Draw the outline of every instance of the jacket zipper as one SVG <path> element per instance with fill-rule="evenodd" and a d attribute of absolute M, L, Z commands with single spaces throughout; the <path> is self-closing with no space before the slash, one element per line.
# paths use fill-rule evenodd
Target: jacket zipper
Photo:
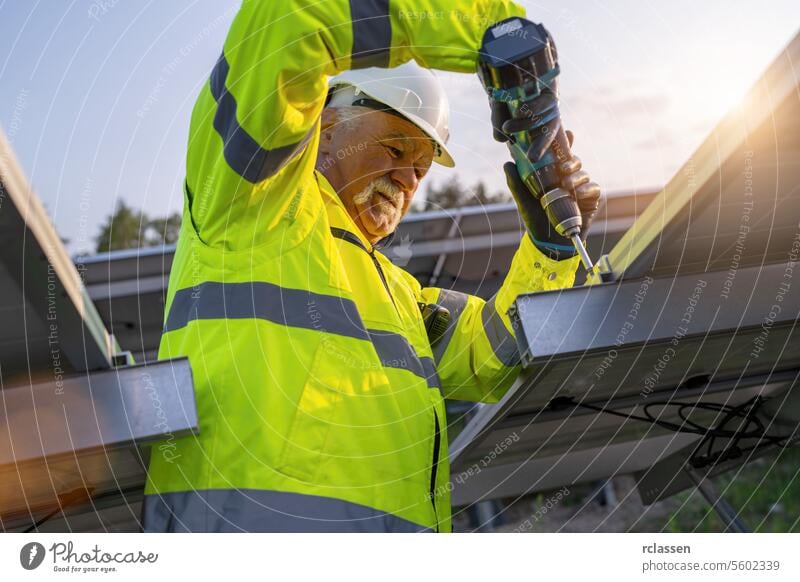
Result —
<path fill-rule="evenodd" d="M 385 289 L 399 317 L 401 315 L 389 286 L 383 270 L 373 250 L 368 249 L 357 236 L 346 230 L 335 227 L 331 227 L 331 232 L 334 237 L 342 239 L 355 245 L 360 248 L 370 256 Z"/>
<path fill-rule="evenodd" d="M 374 254 L 374 250 L 368 252 L 377 270 L 383 284 L 398 315 L 398 317 L 400 313 L 392 293 L 389 287 L 388 282 L 386 278 L 382 268 L 377 258 Z"/>
<path fill-rule="evenodd" d="M 430 492 L 436 523 L 436 532 L 439 533 L 439 526 L 438 513 L 435 500 L 436 486 L 436 480 L 441 440 L 441 435 L 438 414 L 435 408 L 433 408 L 435 427 L 433 456 L 432 463 L 430 487 Z"/>
<path fill-rule="evenodd" d="M 441 433 L 439 420 L 437 411 L 434 406 L 433 410 L 435 431 L 434 436 L 434 444 L 432 460 L 431 477 L 429 491 L 434 513 L 434 517 L 436 521 L 435 532 L 439 532 L 438 514 L 435 500 L 436 486 L 436 481 L 441 443 Z M 388 282 L 377 258 L 374 254 L 374 250 L 368 250 L 358 237 L 346 230 L 335 227 L 331 227 L 331 232 L 333 236 L 339 238 L 357 246 L 366 252 L 370 256 L 382 282 L 399 316 L 399 310 L 389 287 Z"/>

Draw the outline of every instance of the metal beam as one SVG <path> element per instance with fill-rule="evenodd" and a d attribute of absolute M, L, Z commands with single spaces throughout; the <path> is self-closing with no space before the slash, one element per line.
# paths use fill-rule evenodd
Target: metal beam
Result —
<path fill-rule="evenodd" d="M 198 422 L 189 359 L 181 358 L 145 365 L 127 366 L 90 374 L 68 377 L 63 380 L 5 388 L 2 392 L 3 407 L 0 413 L 0 467 L 35 460 L 130 444 L 140 444 L 172 437 L 176 438 L 197 432 Z"/>
<path fill-rule="evenodd" d="M 152 453 L 174 458 L 179 456 L 180 439 L 197 433 L 199 428 L 190 367 L 187 359 L 181 358 L 143 366 L 129 366 L 67 378 L 60 382 L 48 382 L 4 388 L 0 415 L 0 529 L 25 529 L 67 509 L 67 513 L 100 511 L 103 505 L 128 505 L 131 492 L 141 495 L 148 453 L 138 447 L 152 443 L 159 443 Z"/>
<path fill-rule="evenodd" d="M 684 467 L 684 471 L 693 482 L 704 498 L 714 510 L 722 520 L 725 525 L 726 530 L 737 533 L 751 533 L 750 529 L 741 519 L 738 513 L 733 508 L 716 490 L 707 475 L 700 474 L 700 473 L 688 465 Z"/>
<path fill-rule="evenodd" d="M 512 311 L 512 318 L 517 324 L 517 340 L 526 363 L 531 363 L 569 354 L 585 354 L 594 351 L 673 341 L 678 345 L 686 338 L 728 332 L 732 333 L 765 324 L 770 330 L 785 325 L 794 326 L 800 311 L 800 290 L 783 286 L 790 264 L 781 263 L 740 269 L 736 272 L 735 285 L 729 285 L 729 272 L 713 272 L 669 278 L 654 278 L 602 284 L 519 296 Z"/>

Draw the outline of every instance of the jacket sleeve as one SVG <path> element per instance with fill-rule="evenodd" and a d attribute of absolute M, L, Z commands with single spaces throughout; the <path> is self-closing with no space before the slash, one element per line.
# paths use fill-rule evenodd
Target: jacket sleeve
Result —
<path fill-rule="evenodd" d="M 525 14 L 523 9 L 507 0 L 245 0 L 233 21 L 220 56 L 193 109 L 188 143 L 186 193 L 192 222 L 203 240 L 211 244 L 233 248 L 252 245 L 298 205 L 294 197 L 313 171 L 319 135 L 319 117 L 325 101 L 328 77 L 348 69 L 372 66 L 394 67 L 414 58 L 423 67 L 462 72 L 475 72 L 476 56 L 485 28 L 507 17 Z M 227 230 L 236 222 L 235 237 Z"/>
<path fill-rule="evenodd" d="M 478 297 L 454 291 L 429 287 L 421 289 L 421 300 L 429 303 L 434 302 L 450 309 L 451 317 L 446 333 L 432 349 L 445 398 L 496 403 L 505 393 L 520 373 L 520 358 L 513 330 L 507 312 L 518 295 L 537 291 L 567 288 L 573 285 L 579 257 L 556 261 L 544 255 L 533 245 L 528 236 L 524 236 L 515 255 L 510 269 L 499 291 L 487 301 Z"/>

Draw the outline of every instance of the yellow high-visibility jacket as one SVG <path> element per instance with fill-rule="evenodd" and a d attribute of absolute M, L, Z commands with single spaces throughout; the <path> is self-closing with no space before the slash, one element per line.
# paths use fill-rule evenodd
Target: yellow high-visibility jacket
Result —
<path fill-rule="evenodd" d="M 169 284 L 160 358 L 188 356 L 194 375 L 200 434 L 175 441 L 173 448 L 152 447 L 143 510 L 145 531 L 450 531 L 450 509 L 446 419 L 443 398 L 491 402 L 501 398 L 519 372 L 519 357 L 507 311 L 519 293 L 571 286 L 578 259 L 555 262 L 542 254 L 524 236 L 501 290 L 489 301 L 445 289 L 425 288 L 371 246 L 352 221 L 331 185 L 314 169 L 328 77 L 351 67 L 396 66 L 413 58 L 424 67 L 474 73 L 483 31 L 495 22 L 524 12 L 512 2 L 491 0 L 246 0 L 232 25 L 224 49 L 195 105 L 190 126 L 183 221 Z M 445 336 L 431 349 L 417 302 L 440 303 L 453 315 Z"/>

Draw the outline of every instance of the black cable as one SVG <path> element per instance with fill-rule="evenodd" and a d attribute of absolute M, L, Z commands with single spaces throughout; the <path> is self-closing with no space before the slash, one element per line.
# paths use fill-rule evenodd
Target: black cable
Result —
<path fill-rule="evenodd" d="M 712 403 L 697 402 L 693 403 L 664 401 L 646 403 L 643 408 L 643 416 L 608 409 L 605 405 L 599 406 L 582 402 L 573 402 L 576 406 L 630 420 L 645 422 L 675 432 L 699 435 L 703 437 L 690 458 L 692 465 L 699 468 L 710 464 L 737 457 L 765 446 L 772 445 L 786 447 L 791 436 L 768 435 L 762 421 L 755 414 L 766 399 L 759 396 L 754 397 L 736 406 Z M 697 411 L 706 411 L 724 415 L 721 421 L 710 427 L 704 426 L 690 419 L 687 415 Z M 657 406 L 664 408 L 677 407 L 676 413 L 681 420 L 682 424 L 661 420 L 660 415 L 656 416 L 651 412 L 651 408 Z M 739 445 L 743 439 L 759 439 L 759 444 L 743 448 Z M 722 450 L 714 453 L 714 445 L 717 439 L 728 439 Z M 740 421 L 735 429 L 725 428 L 733 421 Z M 704 447 L 706 454 L 700 454 Z"/>

